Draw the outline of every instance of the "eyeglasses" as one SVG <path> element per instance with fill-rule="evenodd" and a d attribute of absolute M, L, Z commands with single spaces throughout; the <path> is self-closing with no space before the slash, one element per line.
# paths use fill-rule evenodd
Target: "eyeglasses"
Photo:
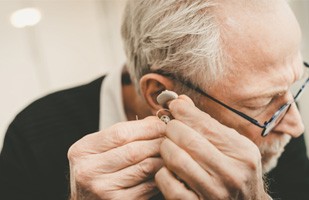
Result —
<path fill-rule="evenodd" d="M 181 80 L 178 78 L 173 74 L 165 72 L 161 70 L 157 70 L 152 73 L 156 73 L 165 76 L 169 77 L 180 82 L 185 85 L 189 88 L 195 91 L 217 103 L 231 111 L 235 113 L 241 117 L 247 120 L 253 124 L 263 129 L 261 134 L 263 137 L 267 136 L 270 132 L 283 117 L 287 112 L 293 103 L 297 101 L 303 93 L 306 86 L 309 82 L 309 77 L 307 77 L 306 81 L 305 81 L 297 92 L 292 101 L 290 101 L 280 107 L 272 116 L 269 120 L 264 122 L 264 124 L 262 124 L 257 120 L 227 105 L 221 101 L 211 96 L 199 88 L 190 83 L 191 82 Z M 304 66 L 308 68 L 309 68 L 309 64 L 305 62 L 303 62 Z"/>

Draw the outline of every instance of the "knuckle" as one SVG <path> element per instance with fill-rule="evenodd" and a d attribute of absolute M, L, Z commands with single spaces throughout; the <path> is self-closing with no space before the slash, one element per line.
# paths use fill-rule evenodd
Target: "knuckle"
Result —
<path fill-rule="evenodd" d="M 259 167 L 259 163 L 261 163 L 256 159 L 254 160 L 253 158 L 251 161 L 247 162 L 247 168 L 250 170 L 248 171 L 255 172 L 257 171 Z"/>
<path fill-rule="evenodd" d="M 187 158 L 184 154 L 184 153 L 177 152 L 177 153 L 175 152 L 172 156 L 173 160 L 172 158 L 168 163 L 168 166 L 172 169 L 177 169 L 181 168 L 181 169 L 186 171 L 190 169 L 191 167 L 191 163 L 187 162 Z M 182 163 L 181 165 L 179 164 Z"/>
<path fill-rule="evenodd" d="M 67 157 L 70 162 L 74 160 L 76 156 L 77 152 L 76 154 L 76 150 L 73 144 L 69 149 L 67 153 Z"/>
<path fill-rule="evenodd" d="M 115 191 L 109 190 L 108 186 L 107 185 L 104 181 L 97 180 L 93 179 L 95 180 L 91 180 L 85 189 L 87 190 L 90 195 L 88 195 L 95 198 L 93 199 L 117 199 L 116 196 L 117 192 L 116 194 Z M 91 197 L 90 199 L 92 199 Z"/>
<path fill-rule="evenodd" d="M 92 134 L 89 134 L 80 139 L 70 146 L 70 147 L 67 152 L 67 156 L 69 160 L 69 161 L 73 161 L 82 156 L 85 155 L 86 152 L 84 150 L 86 146 L 87 148 L 88 141 L 89 143 L 89 138 L 92 137 Z"/>
<path fill-rule="evenodd" d="M 249 182 L 249 178 L 245 175 L 239 175 L 237 178 L 236 177 L 232 183 L 233 187 L 232 188 L 236 191 L 242 190 L 247 184 Z"/>
<path fill-rule="evenodd" d="M 142 121 L 144 122 L 139 124 L 139 128 L 145 130 L 145 131 L 150 130 L 156 130 L 156 135 L 153 135 L 153 137 L 161 137 L 165 132 L 166 128 L 166 124 L 162 122 L 162 121 L 157 118 L 159 117 L 152 117 Z"/>
<path fill-rule="evenodd" d="M 165 133 L 166 127 L 165 123 L 162 123 L 162 121 L 157 119 L 156 117 L 156 121 L 155 119 L 150 125 L 152 126 L 148 128 L 153 129 L 158 130 L 159 134 L 160 132 L 160 136 L 161 136 Z M 150 129 L 145 129 L 148 130 Z"/>
<path fill-rule="evenodd" d="M 99 187 L 99 183 L 98 185 L 97 181 L 90 181 L 87 187 L 87 188 L 91 194 L 93 194 L 99 196 L 99 195 L 102 191 L 102 187 Z"/>
<path fill-rule="evenodd" d="M 138 157 L 137 150 L 132 144 L 128 144 L 127 146 L 126 144 L 124 151 L 122 152 L 125 152 L 126 156 L 124 156 L 124 158 L 126 162 L 132 164 L 130 163 L 134 163 L 138 162 Z"/>
<path fill-rule="evenodd" d="M 76 182 L 83 185 L 86 184 L 88 184 L 91 179 L 90 174 L 90 170 L 87 164 L 86 164 L 82 162 L 83 163 L 81 163 L 77 165 L 73 168 L 73 175 Z"/>
<path fill-rule="evenodd" d="M 229 192 L 226 193 L 229 194 L 235 194 L 244 192 L 248 187 L 250 184 L 252 177 L 252 173 L 250 176 L 249 173 L 240 173 L 237 175 L 229 175 L 227 180 L 226 183 L 228 183 Z M 223 192 L 222 194 L 224 194 Z"/>
<path fill-rule="evenodd" d="M 75 161 L 80 155 L 80 151 L 78 147 L 77 143 L 75 143 L 71 146 L 70 147 L 67 153 L 67 157 L 70 163 L 75 162 Z"/>
<path fill-rule="evenodd" d="M 128 135 L 127 132 L 128 132 L 124 125 L 122 123 L 118 123 L 114 125 L 113 125 L 110 130 L 113 137 L 112 138 L 112 142 L 117 145 L 120 146 L 124 145 L 124 143 L 125 145 L 128 139 Z"/>
<path fill-rule="evenodd" d="M 154 190 L 154 189 L 156 186 L 154 182 L 148 182 L 144 184 L 142 188 L 143 193 L 147 193 L 152 190 Z"/>
<path fill-rule="evenodd" d="M 84 177 L 80 177 L 78 180 L 78 183 L 76 180 L 76 185 L 79 192 L 78 192 L 80 197 L 84 197 L 84 199 L 116 199 L 115 197 L 118 192 L 114 190 L 111 189 L 111 184 L 109 179 L 108 181 L 101 178 L 96 177 L 98 178 L 93 177 L 86 179 L 81 179 L 85 177 L 84 175 Z"/>
<path fill-rule="evenodd" d="M 201 143 L 201 138 L 199 137 L 193 137 L 192 135 L 189 137 L 185 138 L 184 144 L 189 150 L 196 149 L 196 147 L 199 147 Z"/>
<path fill-rule="evenodd" d="M 261 154 L 259 149 L 257 145 L 255 144 L 249 139 L 244 136 L 237 134 L 241 137 L 237 137 L 239 142 L 236 148 L 237 148 L 240 158 L 241 161 L 245 168 L 246 169 L 250 172 L 258 170 L 261 164 Z"/>
<path fill-rule="evenodd" d="M 146 160 L 138 164 L 138 170 L 143 177 L 145 177 L 143 176 L 147 177 L 153 174 L 154 172 L 154 166 L 150 159 L 146 159 Z"/>
<path fill-rule="evenodd" d="M 246 165 L 250 172 L 251 171 L 256 171 L 258 170 L 260 165 L 261 165 L 261 154 L 257 146 L 253 145 L 247 153 L 246 156 Z"/>

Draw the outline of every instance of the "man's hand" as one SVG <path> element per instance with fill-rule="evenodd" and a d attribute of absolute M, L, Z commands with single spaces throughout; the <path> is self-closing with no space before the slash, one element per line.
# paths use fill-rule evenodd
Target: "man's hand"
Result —
<path fill-rule="evenodd" d="M 106 130 L 88 135 L 73 144 L 69 150 L 68 155 L 70 166 L 71 200 L 90 199 L 117 199 L 121 200 L 128 199 L 149 199 L 159 192 L 154 181 L 154 174 L 162 167 L 163 162 L 159 155 L 160 145 L 162 141 L 162 137 L 166 129 L 166 125 L 155 117 L 149 117 L 143 120 L 120 123 L 113 126 Z"/>
<path fill-rule="evenodd" d="M 196 108 L 191 100 L 186 96 L 182 95 L 178 99 L 174 100 L 169 104 L 169 108 L 175 119 L 167 123 L 166 138 L 162 143 L 160 151 L 161 157 L 163 158 L 165 167 L 161 168 L 155 177 L 156 183 L 166 199 L 182 199 L 186 200 L 203 199 L 229 199 L 264 200 L 269 198 L 265 191 L 262 177 L 261 156 L 257 146 L 251 141 L 234 130 L 223 125 L 205 113 Z"/>

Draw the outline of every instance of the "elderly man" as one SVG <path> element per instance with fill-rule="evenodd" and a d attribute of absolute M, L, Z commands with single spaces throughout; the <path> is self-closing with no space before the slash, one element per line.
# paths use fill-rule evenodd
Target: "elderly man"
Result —
<path fill-rule="evenodd" d="M 0 162 L 0 197 L 6 199 L 67 199 L 128 199 L 249 199 L 260 200 L 275 198 L 295 200 L 309 199 L 309 163 L 302 134 L 304 129 L 295 101 L 304 90 L 308 80 L 293 94 L 290 90 L 291 86 L 305 75 L 305 67 L 299 50 L 301 35 L 297 21 L 284 0 L 231 0 L 227 1 L 211 0 L 129 0 L 126 7 L 122 31 L 128 61 L 120 79 L 120 71 L 110 74 L 87 85 L 56 93 L 39 100 L 19 114 L 8 129 Z M 172 90 L 181 95 L 163 105 L 157 102 L 157 96 L 164 90 Z M 156 115 L 162 111 L 172 114 L 173 119 L 164 123 Z M 70 182 L 70 192 L 66 189 Z M 69 182 L 66 177 L 70 173 Z"/>

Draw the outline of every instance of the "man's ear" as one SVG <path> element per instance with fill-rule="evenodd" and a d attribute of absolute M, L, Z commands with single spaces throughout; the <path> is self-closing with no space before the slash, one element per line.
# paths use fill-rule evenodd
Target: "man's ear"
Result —
<path fill-rule="evenodd" d="M 140 84 L 141 93 L 144 98 L 146 102 L 149 106 L 153 115 L 160 109 L 163 107 L 157 103 L 156 97 L 163 91 L 166 90 L 173 90 L 174 88 L 174 84 L 172 80 L 164 76 L 158 74 L 152 73 L 151 73 L 144 75 L 140 80 L 139 84 Z"/>

